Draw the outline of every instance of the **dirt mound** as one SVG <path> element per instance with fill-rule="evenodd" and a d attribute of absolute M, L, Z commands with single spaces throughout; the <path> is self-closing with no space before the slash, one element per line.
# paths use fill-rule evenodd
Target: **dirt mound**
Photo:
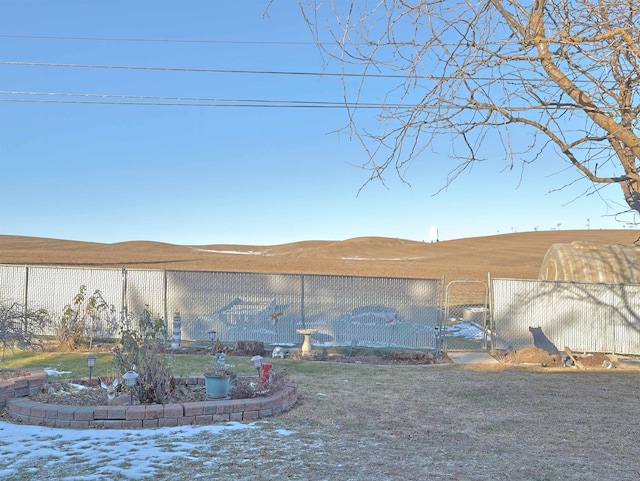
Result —
<path fill-rule="evenodd" d="M 551 355 L 542 349 L 534 347 L 530 347 L 515 351 L 510 351 L 502 358 L 502 362 L 509 364 L 538 364 L 544 367 L 562 367 L 562 361 L 560 355 L 555 354 Z"/>
<path fill-rule="evenodd" d="M 235 342 L 233 351 L 233 355 L 240 356 L 265 356 L 266 354 L 264 343 L 260 341 L 240 340 Z"/>
<path fill-rule="evenodd" d="M 602 353 L 594 353 L 581 356 L 574 355 L 577 361 L 581 364 L 586 368 L 600 368 L 605 367 L 604 365 L 605 361 L 612 362 L 610 358 L 606 355 Z"/>

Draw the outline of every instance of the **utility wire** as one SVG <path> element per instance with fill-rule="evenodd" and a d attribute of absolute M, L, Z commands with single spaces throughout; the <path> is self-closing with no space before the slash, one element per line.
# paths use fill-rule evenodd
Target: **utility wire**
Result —
<path fill-rule="evenodd" d="M 9 95 L 47 96 L 52 97 L 80 97 L 89 98 L 122 99 L 118 104 L 151 105 L 157 105 L 151 102 L 145 102 L 146 100 L 163 101 L 173 101 L 169 103 L 165 103 L 161 105 L 218 106 L 244 106 L 267 107 L 293 107 L 316 108 L 343 108 L 347 106 L 351 108 L 388 108 L 413 107 L 409 105 L 384 105 L 379 103 L 319 101 L 285 100 L 255 99 L 234 99 L 199 97 L 144 96 L 138 95 L 109 94 L 97 93 L 76 93 L 29 91 L 14 91 L 0 90 L 0 94 Z M 51 102 L 62 103 L 68 101 L 59 99 L 0 99 L 0 101 L 15 102 Z M 69 103 L 90 103 L 94 102 L 107 104 L 111 102 L 86 101 L 74 100 Z M 140 102 L 128 102 L 134 100 Z M 184 103 L 186 102 L 198 102 L 196 103 Z"/>
<path fill-rule="evenodd" d="M 240 108 L 244 107 L 249 108 L 288 108 L 337 109 L 343 109 L 347 106 L 351 108 L 357 108 L 378 109 L 382 107 L 370 105 L 366 106 L 361 106 L 357 104 L 342 104 L 328 105 L 306 104 L 270 104 L 248 103 L 205 103 L 201 102 L 195 103 L 160 102 L 118 101 L 71 100 L 64 99 L 16 99 L 0 98 L 0 102 L 29 103 L 47 103 L 70 104 L 116 105 L 134 105 L 157 106 L 194 107 L 227 107 Z"/>
<path fill-rule="evenodd" d="M 0 95 L 29 96 L 36 96 L 84 98 L 84 100 L 47 98 L 0 98 L 0 102 L 30 103 L 71 104 L 117 105 L 167 106 L 200 107 L 230 107 L 263 108 L 352 109 L 370 109 L 385 110 L 418 109 L 426 111 L 436 109 L 459 110 L 461 106 L 437 104 L 422 105 L 401 103 L 393 104 L 341 101 L 312 101 L 290 100 L 256 99 L 234 99 L 199 97 L 140 96 L 134 95 L 91 93 L 74 93 L 27 91 L 0 91 Z M 563 106 L 559 105 L 537 106 L 514 106 L 508 109 L 512 112 L 525 112 L 535 110 L 558 110 L 577 107 L 568 104 Z M 85 100 L 87 99 L 120 99 L 118 100 Z"/>
<path fill-rule="evenodd" d="M 112 65 L 61 63 L 32 62 L 20 61 L 0 61 L 0 65 L 64 68 L 130 70 L 153 71 L 183 72 L 202 73 L 235 74 L 266 75 L 331 77 L 344 78 L 355 78 L 408 79 L 408 74 L 380 74 L 364 72 L 363 73 L 294 71 L 259 70 L 223 69 L 213 69 L 186 67 L 164 67 L 142 66 Z M 450 80 L 455 80 L 455 77 L 439 76 L 425 76 L 423 80 L 429 80 L 434 82 Z M 506 82 L 519 82 L 523 80 L 515 75 L 511 77 L 504 77 L 500 79 Z M 474 81 L 496 81 L 495 77 L 489 77 L 472 76 Z M 585 80 L 576 79 L 575 83 L 591 83 Z M 535 80 L 527 80 L 528 83 Z"/>
<path fill-rule="evenodd" d="M 110 65 L 82 64 L 58 63 L 28 62 L 20 61 L 0 61 L 0 65 L 32 66 L 41 67 L 85 68 L 90 69 L 114 69 L 135 70 L 158 71 L 194 72 L 201 73 L 220 73 L 243 74 L 272 75 L 288 75 L 307 76 L 330 77 L 353 77 L 360 78 L 364 77 L 385 78 L 406 78 L 406 75 L 379 74 L 337 73 L 315 72 L 293 71 L 271 71 L 249 70 L 223 69 L 186 68 L 178 67 L 162 67 L 140 66 Z"/>
<path fill-rule="evenodd" d="M 320 45 L 316 42 L 302 42 L 280 41 L 245 41 L 194 39 L 156 39 L 134 38 L 121 38 L 91 37 L 52 36 L 32 35 L 18 35 L 0 34 L 0 38 L 35 39 L 60 40 L 85 41 L 102 41 L 125 42 L 156 43 L 192 43 L 232 45 L 305 45 Z"/>

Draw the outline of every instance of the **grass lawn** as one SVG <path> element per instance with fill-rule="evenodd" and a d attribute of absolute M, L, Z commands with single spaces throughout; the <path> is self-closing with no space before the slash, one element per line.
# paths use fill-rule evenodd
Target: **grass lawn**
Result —
<path fill-rule="evenodd" d="M 257 428 L 214 437 L 203 434 L 195 441 L 201 447 L 173 460 L 171 469 L 153 472 L 154 479 L 207 479 L 262 480 L 283 479 L 310 480 L 600 480 L 630 481 L 640 479 L 640 405 L 638 398 L 640 371 L 627 369 L 604 370 L 546 369 L 533 367 L 452 365 L 398 366 L 300 361 L 273 359 L 274 367 L 287 366 L 299 384 L 300 402 L 287 413 L 255 423 Z M 86 376 L 86 353 L 20 355 L 10 355 L 1 367 L 51 367 Z M 175 374 L 199 374 L 212 356 L 173 356 Z M 109 353 L 99 353 L 94 375 L 110 375 Z M 253 372 L 249 359 L 229 356 L 227 360 L 248 373 Z M 48 475 L 36 479 L 60 479 L 54 466 Z"/>

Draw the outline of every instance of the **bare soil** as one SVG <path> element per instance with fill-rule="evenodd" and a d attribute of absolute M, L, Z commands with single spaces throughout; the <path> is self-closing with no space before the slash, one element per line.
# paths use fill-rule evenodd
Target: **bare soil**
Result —
<path fill-rule="evenodd" d="M 640 238 L 639 230 L 563 230 L 506 234 L 429 243 L 382 237 L 366 237 L 337 241 L 308 241 L 272 246 L 219 245 L 186 246 L 147 241 L 136 241 L 107 244 L 7 235 L 0 235 L 0 264 L 70 266 L 87 267 L 160 269 L 212 271 L 322 274 L 428 278 L 465 279 L 486 281 L 488 272 L 494 277 L 533 279 L 538 278 L 540 267 L 545 254 L 551 244 L 572 242 L 578 240 L 614 244 L 631 245 Z"/>

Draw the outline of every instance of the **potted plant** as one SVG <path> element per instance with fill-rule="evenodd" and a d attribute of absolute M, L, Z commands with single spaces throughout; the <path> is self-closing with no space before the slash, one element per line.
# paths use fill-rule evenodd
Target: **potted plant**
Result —
<path fill-rule="evenodd" d="M 224 355 L 218 355 L 215 363 L 204 374 L 205 379 L 206 395 L 207 400 L 223 398 L 227 397 L 230 389 L 232 379 L 236 377 L 234 366 L 226 363 L 225 360 Z"/>

